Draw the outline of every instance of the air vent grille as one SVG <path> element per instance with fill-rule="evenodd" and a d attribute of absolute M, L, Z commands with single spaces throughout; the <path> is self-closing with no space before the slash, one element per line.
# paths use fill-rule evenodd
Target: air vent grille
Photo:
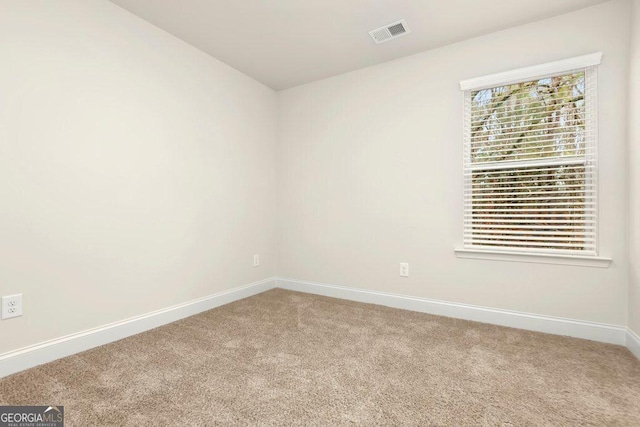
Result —
<path fill-rule="evenodd" d="M 373 30 L 369 32 L 370 35 L 375 42 L 375 43 L 379 44 L 404 35 L 410 32 L 404 19 L 399 21 L 395 22 Z"/>
<path fill-rule="evenodd" d="M 396 36 L 406 32 L 406 30 L 403 24 L 399 23 L 389 27 L 388 28 L 389 31 L 392 36 Z"/>

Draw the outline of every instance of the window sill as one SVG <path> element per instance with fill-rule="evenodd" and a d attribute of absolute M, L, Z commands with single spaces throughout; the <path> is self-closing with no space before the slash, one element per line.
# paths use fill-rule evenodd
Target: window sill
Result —
<path fill-rule="evenodd" d="M 455 253 L 458 258 L 503 261 L 536 263 L 566 265 L 581 266 L 601 268 L 608 268 L 612 261 L 611 258 L 575 255 L 559 255 L 524 252 L 508 252 L 473 249 L 455 249 Z"/>

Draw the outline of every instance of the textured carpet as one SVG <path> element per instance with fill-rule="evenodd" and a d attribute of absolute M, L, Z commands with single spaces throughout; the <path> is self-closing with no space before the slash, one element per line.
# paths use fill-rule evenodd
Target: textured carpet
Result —
<path fill-rule="evenodd" d="M 118 425 L 472 425 L 640 425 L 640 362 L 624 347 L 482 324 L 276 289 L 129 338 L 10 376 L 0 381 L 0 404 L 64 404 L 67 426 Z"/>

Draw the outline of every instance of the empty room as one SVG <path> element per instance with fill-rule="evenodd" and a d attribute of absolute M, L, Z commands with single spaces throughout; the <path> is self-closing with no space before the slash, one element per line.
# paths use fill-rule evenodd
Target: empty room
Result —
<path fill-rule="evenodd" d="M 599 425 L 640 426 L 640 0 L 0 0 L 0 427 L 121 426 L 406 426 L 545 426 Z"/>

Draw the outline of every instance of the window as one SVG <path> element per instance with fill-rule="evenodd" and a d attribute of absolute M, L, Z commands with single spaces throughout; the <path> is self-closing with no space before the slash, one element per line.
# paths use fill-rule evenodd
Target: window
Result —
<path fill-rule="evenodd" d="M 600 53 L 461 82 L 464 93 L 464 228 L 463 239 L 465 249 L 553 255 L 597 256 L 597 150 L 596 101 L 597 65 L 600 61 Z"/>

